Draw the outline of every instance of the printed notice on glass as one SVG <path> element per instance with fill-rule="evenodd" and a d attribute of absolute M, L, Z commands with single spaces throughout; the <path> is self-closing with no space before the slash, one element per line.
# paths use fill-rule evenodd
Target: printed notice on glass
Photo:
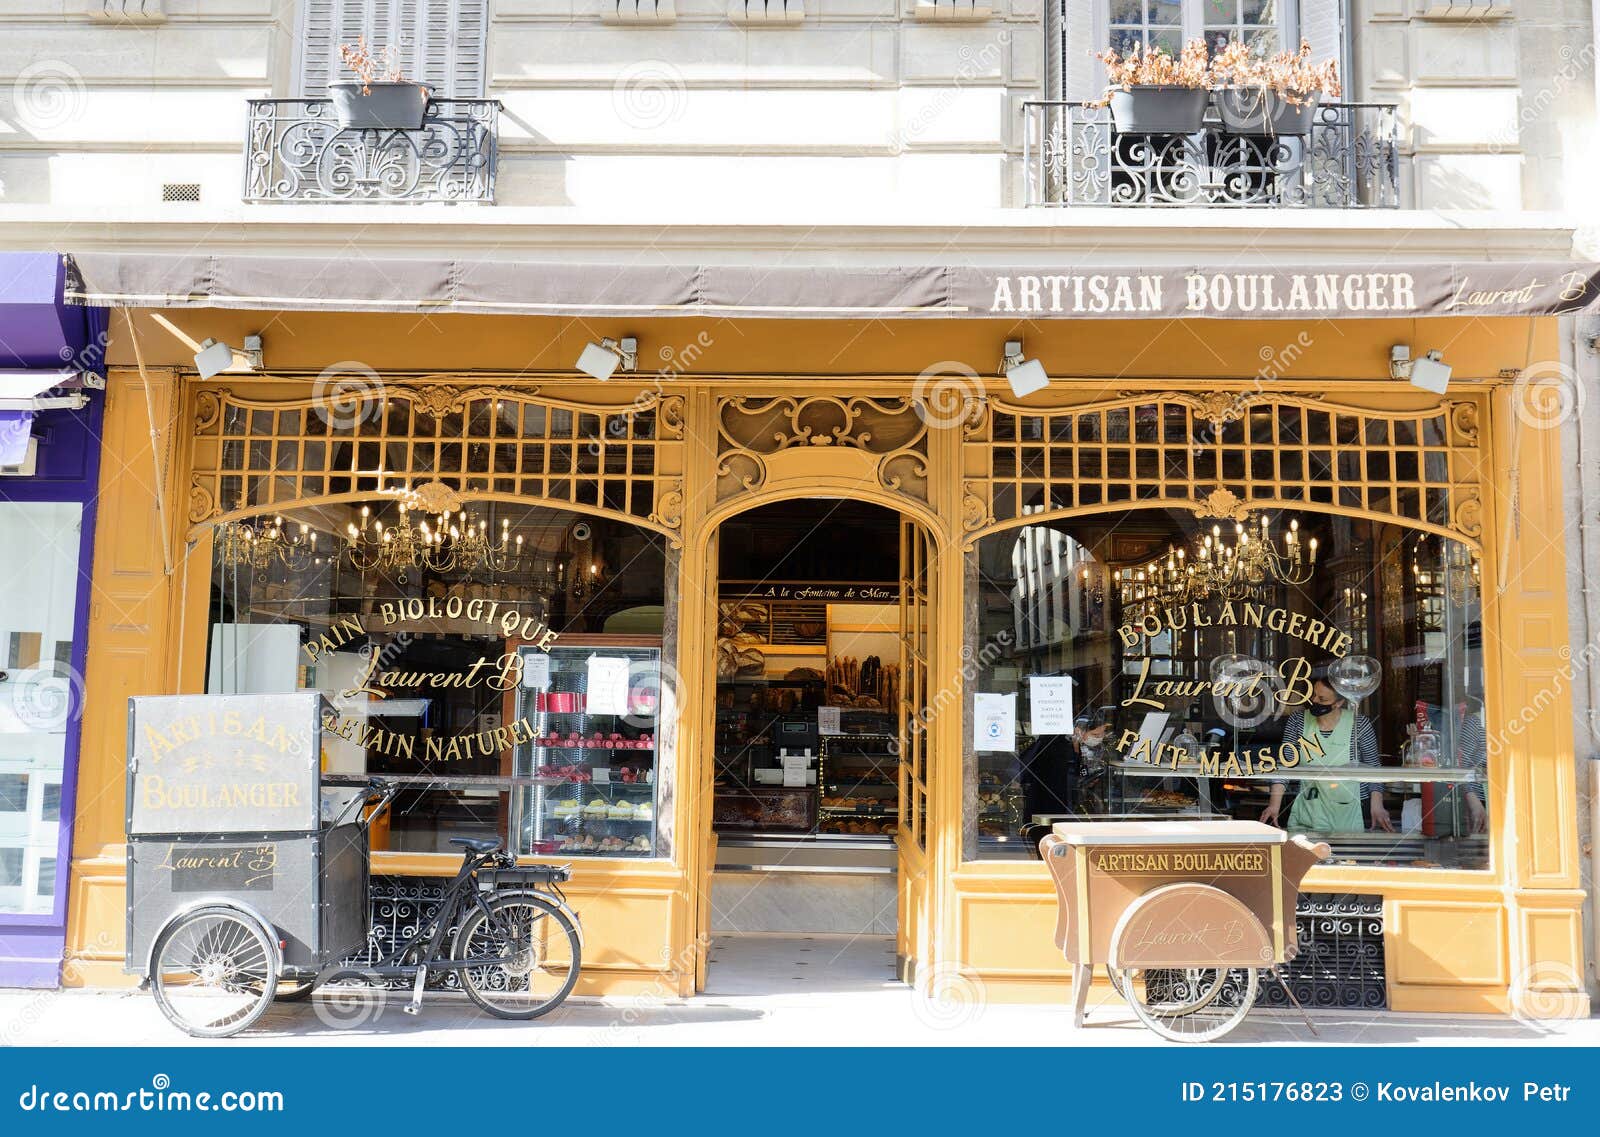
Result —
<path fill-rule="evenodd" d="M 1035 737 L 1047 735 L 1066 735 L 1073 733 L 1074 717 L 1072 678 L 1063 676 L 1057 677 L 1031 676 L 1029 680 L 1031 719 L 1031 734 Z"/>
<path fill-rule="evenodd" d="M 842 732 L 840 708 L 835 706 L 819 706 L 817 712 L 818 732 L 822 735 L 837 735 Z"/>
<path fill-rule="evenodd" d="M 1016 694 L 1004 694 L 977 693 L 974 697 L 974 749 L 979 752 L 990 751 L 1014 751 L 1016 747 Z"/>
<path fill-rule="evenodd" d="M 522 678 L 524 687 L 535 690 L 548 691 L 550 683 L 550 656 L 544 652 L 523 653 L 522 659 L 523 671 Z"/>
<path fill-rule="evenodd" d="M 630 661 L 625 657 L 612 657 L 595 655 L 588 658 L 587 665 L 586 713 L 590 715 L 623 715 L 627 713 L 627 699 Z"/>

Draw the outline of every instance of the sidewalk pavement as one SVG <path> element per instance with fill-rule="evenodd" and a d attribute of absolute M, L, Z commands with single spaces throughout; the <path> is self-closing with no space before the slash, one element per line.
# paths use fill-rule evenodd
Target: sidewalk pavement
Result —
<path fill-rule="evenodd" d="M 147 991 L 0 991 L 0 1045 L 426 1045 L 585 1046 L 986 1045 L 1138 1046 L 1163 1044 L 1119 1005 L 1093 1009 L 1084 1030 L 1073 1031 L 1068 1008 L 1060 1005 L 987 1005 L 923 999 L 904 986 L 886 982 L 876 989 L 819 989 L 762 994 L 734 992 L 683 999 L 572 1000 L 547 1017 L 528 1024 L 490 1018 L 461 996 L 429 993 L 418 1017 L 401 1012 L 410 992 L 381 994 L 346 1017 L 319 997 L 308 1003 L 277 1003 L 248 1031 L 222 1043 L 191 1039 L 166 1022 Z M 1228 1044 L 1269 1045 L 1316 1043 L 1339 1045 L 1600 1045 L 1600 1019 L 1534 1024 L 1487 1016 L 1312 1012 L 1320 1037 L 1313 1039 L 1294 1012 L 1258 1009 L 1225 1040 Z"/>

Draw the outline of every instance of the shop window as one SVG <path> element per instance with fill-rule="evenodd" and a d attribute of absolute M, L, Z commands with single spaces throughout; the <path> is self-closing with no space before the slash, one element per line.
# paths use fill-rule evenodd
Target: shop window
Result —
<path fill-rule="evenodd" d="M 9 864 L 0 875 L 0 912 L 49 912 L 54 904 L 53 882 L 34 888 L 42 858 L 54 856 L 58 845 L 61 783 L 64 776 L 68 731 L 81 712 L 82 678 L 72 669 L 82 506 L 72 502 L 0 502 L 0 548 L 6 549 L 7 587 L 0 594 L 0 846 L 0 854 Z"/>
<path fill-rule="evenodd" d="M 1203 519 L 1188 511 L 1149 508 L 1055 519 L 992 532 L 976 543 L 978 642 L 967 645 L 981 667 L 965 712 L 969 754 L 965 855 L 974 859 L 1030 857 L 1050 822 L 1072 818 L 1228 818 L 1271 821 L 1331 843 L 1334 863 L 1478 869 L 1488 868 L 1488 734 L 1484 704 L 1479 560 L 1475 549 L 1457 540 L 1404 525 L 1304 509 L 1241 507 L 1231 519 Z M 1070 587 L 1065 566 L 1071 564 L 1096 618 L 1040 622 L 1032 613 L 1036 598 Z"/>
<path fill-rule="evenodd" d="M 425 504 L 417 494 L 394 494 L 284 507 L 284 512 L 225 521 L 215 527 L 207 689 L 231 694 L 313 688 L 326 694 L 323 764 L 330 780 L 356 784 L 370 774 L 398 780 L 404 791 L 374 831 L 374 848 L 407 853 L 454 853 L 449 838 L 501 836 L 522 855 L 651 857 L 669 852 L 662 824 L 663 722 L 671 722 L 671 684 L 662 682 L 666 538 L 621 520 L 548 507 L 456 499 Z"/>

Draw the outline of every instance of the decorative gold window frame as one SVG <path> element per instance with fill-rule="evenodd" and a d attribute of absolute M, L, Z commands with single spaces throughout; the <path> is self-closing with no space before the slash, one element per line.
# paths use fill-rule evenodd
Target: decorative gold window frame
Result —
<path fill-rule="evenodd" d="M 1482 552 L 1485 462 L 1480 427 L 1485 407 L 1475 394 L 1424 409 L 1383 409 L 1311 395 L 1222 390 L 1200 394 L 1128 392 L 1094 401 L 1038 409 L 994 399 L 965 428 L 963 448 L 962 524 L 966 547 L 993 531 L 1065 517 L 1151 508 L 1186 509 L 1201 517 L 1242 518 L 1251 510 L 1283 508 L 1371 518 L 1443 534 Z"/>
<path fill-rule="evenodd" d="M 624 404 L 597 404 L 541 394 L 538 388 L 438 382 L 386 382 L 374 375 L 367 381 L 341 386 L 318 384 L 303 396 L 280 398 L 213 386 L 194 391 L 188 517 L 191 533 L 235 519 L 305 507 L 397 497 L 429 510 L 452 509 L 467 501 L 510 501 L 611 517 L 661 532 L 677 548 L 682 524 L 684 397 L 646 389 Z"/>

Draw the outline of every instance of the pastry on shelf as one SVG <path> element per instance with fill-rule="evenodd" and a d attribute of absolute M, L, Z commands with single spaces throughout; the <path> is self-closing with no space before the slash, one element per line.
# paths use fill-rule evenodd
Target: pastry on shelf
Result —
<path fill-rule="evenodd" d="M 632 820 L 636 816 L 634 807 L 626 801 L 617 801 L 610 806 L 607 812 L 607 819 L 612 820 Z"/>
<path fill-rule="evenodd" d="M 555 803 L 552 816 L 557 819 L 569 819 L 577 816 L 579 812 L 579 802 L 575 799 L 565 799 Z"/>
<path fill-rule="evenodd" d="M 584 807 L 582 814 L 584 818 L 603 820 L 607 818 L 610 810 L 610 803 L 604 800 L 595 800 Z"/>
<path fill-rule="evenodd" d="M 644 835 L 638 835 L 633 838 L 628 847 L 628 852 L 636 852 L 649 853 L 653 850 L 649 838 Z"/>
<path fill-rule="evenodd" d="M 653 803 L 646 801 L 637 804 L 634 808 L 632 816 L 635 820 L 644 821 L 649 821 L 654 820 L 654 814 Z"/>

